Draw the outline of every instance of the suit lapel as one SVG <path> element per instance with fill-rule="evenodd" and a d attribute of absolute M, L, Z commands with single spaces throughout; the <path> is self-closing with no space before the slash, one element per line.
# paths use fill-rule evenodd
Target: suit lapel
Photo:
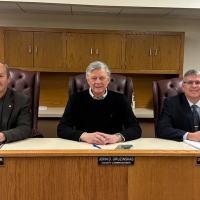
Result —
<path fill-rule="evenodd" d="M 8 129 L 7 126 L 8 126 L 7 124 L 11 113 L 13 108 L 13 99 L 12 90 L 8 88 L 6 94 L 3 105 L 2 116 L 2 130 L 6 130 Z"/>
<path fill-rule="evenodd" d="M 189 104 L 184 93 L 182 93 L 182 95 L 180 97 L 181 105 L 183 109 L 183 110 L 188 118 L 191 128 L 192 131 L 196 131 L 194 129 L 194 123 L 193 116 L 190 105 Z"/>

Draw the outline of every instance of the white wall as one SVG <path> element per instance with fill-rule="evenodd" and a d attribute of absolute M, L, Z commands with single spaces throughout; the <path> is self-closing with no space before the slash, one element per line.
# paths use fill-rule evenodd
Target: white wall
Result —
<path fill-rule="evenodd" d="M 33 14 L 20 14 L 0 13 L 0 26 L 17 27 L 37 27 L 56 28 L 91 29 L 97 29 L 120 30 L 134 30 L 157 31 L 184 31 L 186 35 L 185 42 L 184 67 L 184 72 L 192 68 L 196 68 L 200 69 L 199 62 L 200 64 L 200 20 L 173 19 L 165 19 L 143 18 L 112 17 L 96 16 L 79 16 L 55 15 Z"/>

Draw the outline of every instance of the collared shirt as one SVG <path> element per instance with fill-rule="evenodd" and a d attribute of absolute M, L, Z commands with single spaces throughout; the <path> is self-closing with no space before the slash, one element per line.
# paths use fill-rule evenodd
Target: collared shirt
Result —
<path fill-rule="evenodd" d="M 89 88 L 89 93 L 92 97 L 92 98 L 96 100 L 100 100 L 104 99 L 107 95 L 107 87 L 106 90 L 103 96 L 99 97 L 99 98 L 95 96 L 92 92 L 91 88 Z"/>
<path fill-rule="evenodd" d="M 200 99 L 195 105 L 197 105 L 198 106 L 196 110 L 197 110 L 199 117 L 200 120 Z M 186 132 L 183 136 L 183 140 L 186 140 L 187 138 L 187 136 L 189 132 Z M 187 100 L 191 108 L 191 109 L 193 113 L 192 107 L 191 106 L 194 105 L 194 104 L 187 99 Z"/>
<path fill-rule="evenodd" d="M 0 100 L 3 100 L 5 97 L 6 96 L 6 91 L 2 97 L 0 97 Z M 6 90 L 7 91 L 7 90 Z"/>

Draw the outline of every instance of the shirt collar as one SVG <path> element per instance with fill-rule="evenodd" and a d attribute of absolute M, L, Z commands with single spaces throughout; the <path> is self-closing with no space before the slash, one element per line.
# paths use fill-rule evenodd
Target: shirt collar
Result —
<path fill-rule="evenodd" d="M 107 87 L 106 90 L 103 96 L 99 97 L 100 98 L 95 97 L 95 96 L 92 92 L 91 88 L 89 88 L 89 93 L 93 99 L 97 100 L 101 100 L 105 98 L 107 95 Z"/>
<path fill-rule="evenodd" d="M 6 91 L 3 96 L 0 98 L 0 100 L 3 100 L 5 97 L 6 96 Z M 7 91 L 7 90 L 6 90 Z"/>
<path fill-rule="evenodd" d="M 194 104 L 187 99 L 190 106 L 190 108 L 193 104 L 194 106 Z M 200 99 L 195 105 L 198 105 L 196 106 L 200 107 Z"/>

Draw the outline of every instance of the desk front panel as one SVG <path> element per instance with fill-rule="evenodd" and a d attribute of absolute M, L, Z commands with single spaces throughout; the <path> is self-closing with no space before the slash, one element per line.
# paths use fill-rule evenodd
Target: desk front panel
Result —
<path fill-rule="evenodd" d="M 1 184 L 0 199 L 7 200 L 80 200 L 109 200 L 113 199 L 118 200 L 199 200 L 200 192 L 199 188 L 200 172 L 200 166 L 196 166 L 196 157 L 192 156 L 186 156 L 182 157 L 178 156 L 139 156 L 135 157 L 135 164 L 128 166 L 102 166 L 98 165 L 98 156 L 63 156 L 59 157 L 55 156 L 49 157 L 4 157 L 5 166 L 0 168 L 0 180 Z"/>

